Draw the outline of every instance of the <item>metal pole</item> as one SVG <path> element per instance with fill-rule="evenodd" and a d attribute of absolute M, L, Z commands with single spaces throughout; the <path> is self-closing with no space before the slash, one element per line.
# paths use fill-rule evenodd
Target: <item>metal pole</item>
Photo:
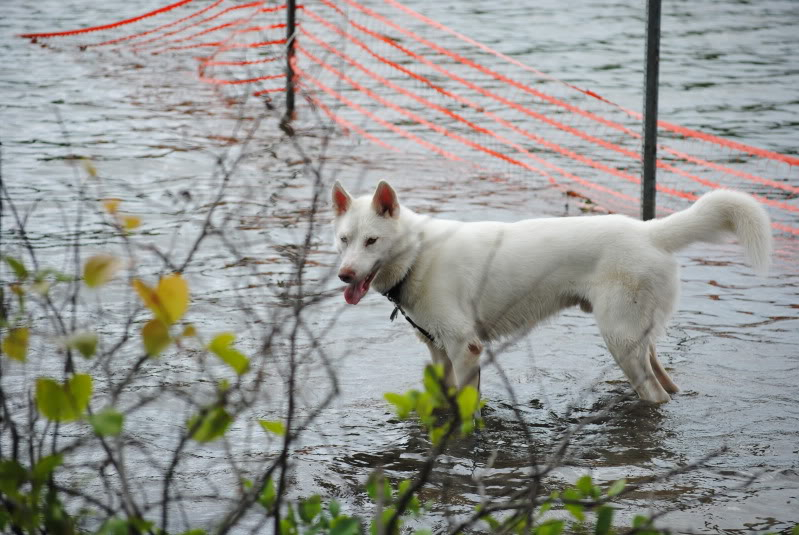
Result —
<path fill-rule="evenodd" d="M 290 129 L 289 124 L 292 120 L 294 116 L 295 100 L 295 74 L 293 66 L 293 62 L 295 54 L 295 37 L 296 25 L 295 21 L 296 11 L 296 0 L 287 0 L 287 22 L 286 65 L 286 107 L 285 114 L 281 121 L 281 127 L 285 130 Z"/>
<path fill-rule="evenodd" d="M 653 219 L 655 215 L 657 140 L 658 83 L 659 71 L 661 12 L 661 0 L 647 0 L 647 31 L 645 56 L 646 60 L 643 130 L 642 165 L 642 190 L 641 211 L 643 220 Z"/>

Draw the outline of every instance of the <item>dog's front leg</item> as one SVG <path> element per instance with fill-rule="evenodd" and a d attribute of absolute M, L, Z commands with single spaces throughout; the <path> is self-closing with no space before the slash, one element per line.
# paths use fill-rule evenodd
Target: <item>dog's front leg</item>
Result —
<path fill-rule="evenodd" d="M 470 341 L 452 341 L 445 344 L 447 354 L 451 363 L 457 389 L 461 389 L 468 385 L 473 386 L 479 394 L 480 390 L 480 371 L 479 360 L 484 346 L 475 338 Z M 480 418 L 480 410 L 476 409 L 474 417 Z"/>
<path fill-rule="evenodd" d="M 431 341 L 420 335 L 419 337 L 425 344 L 430 352 L 433 364 L 438 365 L 442 365 L 444 369 L 444 380 L 445 384 L 448 388 L 457 386 L 454 376 L 452 364 L 445 350 L 434 345 Z"/>

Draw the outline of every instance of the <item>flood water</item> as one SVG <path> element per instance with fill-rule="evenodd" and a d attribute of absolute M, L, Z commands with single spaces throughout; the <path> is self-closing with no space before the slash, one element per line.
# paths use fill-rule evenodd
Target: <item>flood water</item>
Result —
<path fill-rule="evenodd" d="M 225 237 L 209 236 L 184 272 L 193 292 L 189 319 L 203 333 L 237 332 L 239 347 L 265 370 L 263 401 L 232 425 L 227 442 L 240 473 L 251 477 L 280 450 L 278 442 L 265 440 L 254 419 L 279 419 L 284 413 L 287 339 L 279 339 L 271 356 L 259 355 L 263 333 L 289 316 L 294 265 L 305 235 L 314 187 L 295 148 L 282 139 L 273 118 L 259 123 L 256 103 L 240 105 L 198 80 L 187 56 L 153 56 L 41 47 L 15 37 L 19 32 L 63 29 L 121 19 L 158 6 L 125 2 L 50 1 L 6 4 L 0 27 L 0 49 L 5 61 L 0 80 L 0 133 L 3 181 L 16 205 L 27 215 L 27 234 L 42 264 L 67 271 L 75 269 L 64 249 L 73 241 L 83 156 L 91 158 L 102 179 L 88 184 L 80 237 L 84 256 L 105 251 L 128 257 L 127 249 L 96 206 L 102 198 L 119 198 L 124 211 L 141 217 L 142 225 L 132 235 L 136 274 L 149 280 L 166 269 L 151 245 L 182 261 L 216 199 L 223 175 L 215 161 L 241 158 L 212 220 Z M 799 518 L 799 275 L 796 240 L 780 234 L 776 264 L 767 279 L 753 275 L 736 244 L 696 245 L 680 253 L 683 286 L 679 308 L 657 350 L 681 391 L 667 404 L 655 408 L 627 400 L 577 433 L 565 462 L 544 484 L 557 489 L 588 473 L 603 484 L 622 478 L 639 483 L 720 450 L 706 467 L 639 490 L 620 501 L 619 521 L 626 523 L 634 514 L 669 510 L 657 523 L 678 532 L 737 533 L 786 530 Z M 430 443 L 415 421 L 397 422 L 382 394 L 418 388 L 428 352 L 403 321 L 389 322 L 390 305 L 374 292 L 355 307 L 346 306 L 332 272 L 337 263 L 327 224 L 312 231 L 305 279 L 308 293 L 325 298 L 308 309 L 297 344 L 309 354 L 297 374 L 299 413 L 308 416 L 334 388 L 319 356 L 322 352 L 336 373 L 339 392 L 292 451 L 292 497 L 318 493 L 340 500 L 347 511 L 364 514 L 370 509 L 363 485 L 370 471 L 380 467 L 392 478 L 408 477 L 423 464 Z M 477 436 L 454 445 L 435 467 L 433 479 L 422 491 L 432 510 L 413 525 L 441 531 L 487 496 L 510 494 L 530 476 L 530 450 L 544 458 L 568 429 L 630 391 L 603 343 L 592 317 L 575 308 L 508 347 L 482 373 L 486 428 Z M 797 155 L 799 101 L 799 13 L 793 0 L 758 2 L 665 2 L 663 20 L 661 118 L 776 152 Z M 597 92 L 628 108 L 641 109 L 644 9 L 636 2 L 520 2 L 492 5 L 472 0 L 426 3 L 408 0 L 408 6 L 557 78 Z M 390 179 L 404 203 L 423 213 L 472 221 L 580 214 L 580 203 L 544 182 L 514 170 L 494 181 L 470 168 L 413 150 L 390 154 L 354 137 L 335 135 L 322 153 L 322 131 L 305 130 L 299 138 L 312 157 L 323 160 L 325 186 L 338 177 L 353 192 L 367 192 L 381 177 Z M 128 414 L 125 433 L 134 450 L 130 457 L 132 479 L 150 503 L 157 503 L 161 456 L 170 454 L 190 410 L 182 397 L 166 395 Z M 182 493 L 192 497 L 170 527 L 213 527 L 226 504 L 217 497 L 236 481 L 222 444 L 195 447 L 176 473 Z M 189 350 L 170 353 L 146 365 L 124 392 L 131 399 L 168 386 L 202 397 L 227 370 Z M 137 300 L 121 278 L 100 292 L 84 294 L 79 325 L 95 327 L 110 347 Z M 27 365 L 4 361 L 2 379 L 8 391 L 18 393 L 37 376 L 49 374 L 55 361 L 50 327 L 40 325 Z M 84 361 L 78 365 L 97 375 L 97 406 L 139 353 L 134 342 L 125 345 L 107 373 Z M 83 449 L 71 481 L 102 494 L 103 488 L 89 468 L 93 452 Z M 24 254 L 6 207 L 2 215 L 2 254 Z M 139 310 L 134 325 L 142 325 L 147 316 Z M 23 395 L 13 405 L 24 413 Z"/>

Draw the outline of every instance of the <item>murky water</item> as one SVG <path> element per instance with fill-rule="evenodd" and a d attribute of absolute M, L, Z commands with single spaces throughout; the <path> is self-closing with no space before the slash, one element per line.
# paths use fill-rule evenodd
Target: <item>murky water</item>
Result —
<path fill-rule="evenodd" d="M 240 254 L 237 259 L 222 240 L 210 237 L 186 272 L 194 293 L 190 318 L 203 332 L 236 331 L 243 349 L 255 355 L 263 329 L 281 318 L 297 246 L 303 239 L 311 187 L 293 150 L 280 140 L 272 120 L 256 128 L 259 110 L 230 103 L 197 80 L 185 57 L 151 57 L 42 49 L 12 36 L 20 31 L 65 28 L 132 15 L 148 7 L 113 2 L 89 3 L 74 1 L 6 5 L 0 29 L 0 49 L 5 60 L 0 82 L 4 182 L 20 208 L 30 215 L 27 229 L 43 263 L 71 270 L 62 248 L 72 236 L 77 197 L 75 156 L 90 156 L 103 179 L 90 195 L 121 198 L 124 210 L 143 218 L 135 237 L 138 274 L 149 275 L 162 267 L 149 245 L 183 259 L 221 185 L 217 157 L 245 153 L 215 219 Z M 799 287 L 795 241 L 780 239 L 781 259 L 767 280 L 752 276 L 735 245 L 698 246 L 681 253 L 683 288 L 679 308 L 658 351 L 682 392 L 669 404 L 655 408 L 622 401 L 616 417 L 599 419 L 578 433 L 567 461 L 545 484 L 555 488 L 590 472 L 598 481 L 642 481 L 726 447 L 706 468 L 648 487 L 622 501 L 621 519 L 643 511 L 671 509 L 659 522 L 680 531 L 728 533 L 785 529 L 796 522 L 799 496 Z M 511 492 L 529 476 L 529 447 L 543 457 L 576 419 L 598 414 L 607 402 L 629 392 L 590 316 L 574 310 L 504 350 L 498 362 L 516 394 L 514 404 L 496 366 L 486 366 L 483 376 L 487 428 L 477 437 L 456 445 L 439 464 L 423 496 L 436 505 L 423 523 L 443 530 L 451 517 L 469 512 L 480 499 L 480 483 L 489 495 Z M 661 108 L 664 118 L 783 153 L 797 154 L 799 13 L 793 1 L 665 3 Z M 404 322 L 389 323 L 390 305 L 374 294 L 351 308 L 337 295 L 314 307 L 305 321 L 337 371 L 340 393 L 293 452 L 295 496 L 318 492 L 339 498 L 350 511 L 362 511 L 367 501 L 361 486 L 370 471 L 381 466 L 391 477 L 406 477 L 421 465 L 430 445 L 415 422 L 396 422 L 381 394 L 417 387 L 427 355 Z M 643 12 L 637 4 L 529 2 L 487 7 L 483 1 L 407 4 L 452 27 L 559 78 L 596 91 L 630 108 L 640 107 Z M 383 154 L 367 144 L 337 138 L 326 154 L 328 177 L 340 177 L 351 190 L 366 190 L 379 178 L 390 177 L 405 203 L 419 211 L 462 219 L 512 219 L 579 212 L 573 200 L 517 173 L 512 180 L 498 183 L 468 174 L 474 171 L 417 154 Z M 209 488 L 231 476 L 222 447 L 197 448 L 177 476 L 187 493 L 197 497 L 188 508 L 192 523 L 213 524 L 220 512 Z M 176 399 L 162 399 L 128 416 L 131 443 L 152 445 L 149 455 L 170 451 L 188 409 Z M 128 392 L 175 385 L 201 392 L 225 370 L 209 362 L 198 368 L 192 352 L 147 366 Z M 86 299 L 86 322 L 112 338 L 134 301 L 123 280 Z M 279 446 L 262 442 L 258 428 L 241 420 L 231 430 L 233 450 L 243 473 L 253 473 Z M 335 258 L 326 229 L 313 235 L 307 279 L 316 292 L 333 294 L 338 285 L 328 277 Z M 80 238 L 86 253 L 125 250 L 103 217 L 88 208 Z M 300 371 L 301 411 L 311 411 L 332 388 L 318 362 L 312 359 Z M 257 418 L 278 418 L 284 408 L 281 393 L 285 370 L 279 358 L 264 362 L 273 398 L 253 412 Z M 52 361 L 45 357 L 25 365 L 5 364 L 4 381 L 46 374 Z M 159 483 L 143 461 L 133 480 L 145 490 Z M 10 214 L 3 212 L 3 252 L 18 250 L 17 236 L 8 233 Z M 135 357 L 135 347 L 120 354 L 120 370 Z M 240 143 L 250 128 L 256 135 L 242 152 Z M 49 348 L 46 339 L 32 347 L 43 355 Z M 100 381 L 114 382 L 116 370 Z"/>

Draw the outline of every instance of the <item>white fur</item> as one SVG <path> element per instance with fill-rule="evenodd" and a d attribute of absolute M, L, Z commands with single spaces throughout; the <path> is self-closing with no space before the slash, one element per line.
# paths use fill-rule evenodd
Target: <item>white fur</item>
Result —
<path fill-rule="evenodd" d="M 403 309 L 417 324 L 433 334 L 434 344 L 420 336 L 429 348 L 434 362 L 444 364 L 455 386 L 479 385 L 479 360 L 483 342 L 525 331 L 564 308 L 578 305 L 586 311 L 593 310 L 606 345 L 640 397 L 650 402 L 666 402 L 678 390 L 656 357 L 655 342 L 675 309 L 679 291 L 678 265 L 672 253 L 696 241 L 716 241 L 729 233 L 737 236 L 754 267 L 760 272 L 767 270 L 771 249 L 770 221 L 764 209 L 750 195 L 725 189 L 706 194 L 690 208 L 662 219 L 646 222 L 619 215 L 532 219 L 512 223 L 451 221 L 422 216 L 398 204 L 393 188 L 381 181 L 374 195 L 352 199 L 337 181 L 334 190 L 336 240 L 342 253 L 341 273 L 348 273 L 353 287 L 374 275 L 372 284 L 378 292 L 386 292 L 409 273 L 400 298 Z M 367 246 L 366 239 L 378 239 Z"/>

